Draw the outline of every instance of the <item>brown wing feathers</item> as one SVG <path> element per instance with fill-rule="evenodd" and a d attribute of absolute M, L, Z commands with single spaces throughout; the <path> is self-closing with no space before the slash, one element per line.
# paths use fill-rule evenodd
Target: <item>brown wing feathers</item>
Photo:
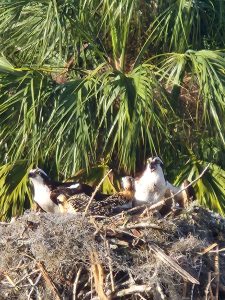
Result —
<path fill-rule="evenodd" d="M 121 207 L 125 205 L 132 205 L 131 203 L 133 199 L 133 192 L 125 190 L 125 191 L 117 193 L 113 195 L 109 196 L 104 200 L 98 202 L 94 198 L 90 205 L 88 211 L 89 214 L 100 215 L 107 215 L 107 216 L 117 212 L 117 210 Z M 77 194 L 72 196 L 67 199 L 64 198 L 63 202 L 60 203 L 60 205 L 64 206 L 64 212 L 74 212 L 72 213 L 80 212 L 84 212 L 88 203 L 90 199 L 90 196 L 89 196 L 84 193 L 80 193 L 82 194 Z"/>

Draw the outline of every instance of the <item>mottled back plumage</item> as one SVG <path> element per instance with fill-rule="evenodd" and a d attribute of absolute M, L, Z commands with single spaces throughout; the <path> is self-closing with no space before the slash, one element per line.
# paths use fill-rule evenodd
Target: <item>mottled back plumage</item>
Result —
<path fill-rule="evenodd" d="M 127 176 L 122 178 L 122 185 L 124 190 L 108 197 L 104 200 L 97 202 L 94 198 L 92 201 L 88 209 L 88 214 L 95 215 L 105 216 L 109 216 L 124 210 L 132 207 L 132 203 L 134 196 L 134 185 L 133 178 Z M 61 212 L 74 213 L 80 213 L 84 212 L 89 202 L 91 197 L 84 194 L 78 194 L 80 195 L 75 195 L 66 200 L 65 196 L 61 195 L 58 197 L 60 209 Z"/>

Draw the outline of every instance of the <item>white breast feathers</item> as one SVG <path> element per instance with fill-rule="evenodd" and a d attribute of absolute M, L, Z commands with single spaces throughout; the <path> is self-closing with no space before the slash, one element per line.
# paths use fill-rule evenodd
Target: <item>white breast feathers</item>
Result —
<path fill-rule="evenodd" d="M 55 212 L 59 212 L 59 208 L 58 207 L 50 198 L 50 194 L 51 192 L 48 186 L 46 185 L 40 184 L 37 182 L 35 182 L 34 185 L 34 201 L 45 211 L 55 213 Z"/>
<path fill-rule="evenodd" d="M 167 187 L 163 172 L 161 167 L 159 163 L 157 163 L 157 160 L 153 160 L 152 166 L 151 163 L 147 164 L 146 170 L 145 170 L 143 174 L 139 179 L 135 181 L 135 205 L 149 204 L 153 204 L 159 201 L 164 197 Z"/>

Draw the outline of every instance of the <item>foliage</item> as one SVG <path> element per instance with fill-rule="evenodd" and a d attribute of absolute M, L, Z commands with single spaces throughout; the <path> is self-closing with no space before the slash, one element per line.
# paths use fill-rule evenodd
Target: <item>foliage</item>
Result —
<path fill-rule="evenodd" d="M 0 167 L 1 209 L 3 215 L 20 213 L 28 196 L 26 175 L 30 167 L 38 165 L 48 171 L 51 176 L 63 179 L 73 176 L 83 167 L 88 173 L 94 165 L 105 169 L 113 167 L 117 174 L 129 173 L 133 174 L 143 166 L 147 156 L 159 154 L 166 163 L 168 179 L 173 180 L 181 174 L 192 177 L 199 173 L 191 171 L 198 160 L 198 171 L 208 162 L 213 162 L 209 177 L 202 179 L 202 192 L 198 193 L 201 202 L 224 213 L 224 177 L 214 170 L 219 167 L 222 175 L 225 168 L 225 160 L 223 154 L 225 141 L 224 136 L 225 87 L 224 78 L 224 25 L 225 1 L 157 0 L 148 1 L 126 0 L 65 0 L 21 0 L 17 2 L 10 0 L 2 0 L 0 6 L 0 141 L 1 145 L 0 152 L 2 162 Z"/>

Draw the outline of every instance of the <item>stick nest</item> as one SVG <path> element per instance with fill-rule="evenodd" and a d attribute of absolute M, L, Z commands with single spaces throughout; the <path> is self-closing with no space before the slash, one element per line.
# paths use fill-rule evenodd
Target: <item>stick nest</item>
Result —
<path fill-rule="evenodd" d="M 0 299 L 97 299 L 185 299 L 225 299 L 225 258 L 223 250 L 225 243 L 225 219 L 197 205 L 193 205 L 179 213 L 173 212 L 163 217 L 157 213 L 151 212 L 146 215 L 121 214 L 111 218 L 99 219 L 81 215 L 36 213 L 28 212 L 11 224 L 0 224 Z"/>

